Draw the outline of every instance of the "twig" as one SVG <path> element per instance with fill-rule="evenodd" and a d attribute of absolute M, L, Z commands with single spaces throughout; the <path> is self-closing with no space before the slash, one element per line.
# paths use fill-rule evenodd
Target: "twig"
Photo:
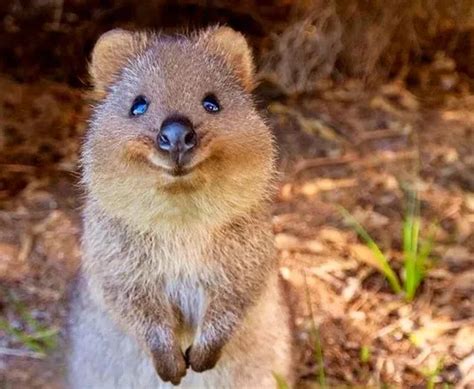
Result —
<path fill-rule="evenodd" d="M 319 372 L 318 377 L 319 383 L 321 388 L 325 389 L 326 387 L 325 369 L 324 364 L 324 359 L 321 342 L 319 331 L 319 327 L 316 326 L 309 288 L 307 280 L 306 272 L 303 270 L 304 283 L 305 289 L 306 298 L 311 318 L 312 330 L 316 338 L 315 351 L 316 357 L 319 367 Z"/>
<path fill-rule="evenodd" d="M 363 134 L 357 139 L 356 144 L 360 144 L 367 141 L 378 140 L 388 138 L 400 137 L 409 135 L 406 133 L 408 132 L 398 129 L 383 129 L 379 130 L 374 130 Z"/>
<path fill-rule="evenodd" d="M 328 157 L 311 159 L 299 161 L 299 162 L 295 164 L 295 174 L 297 174 L 304 170 L 311 168 L 323 167 L 328 166 L 334 165 L 338 165 L 350 163 L 356 161 L 359 157 L 352 155 L 345 156 L 338 158 L 334 158 Z"/>
<path fill-rule="evenodd" d="M 34 172 L 38 169 L 36 168 L 38 167 L 30 165 L 14 164 L 0 164 L 1 169 L 4 170 L 11 172 L 15 172 L 23 173 L 30 172 Z"/>
<path fill-rule="evenodd" d="M 21 264 L 25 263 L 29 256 L 33 247 L 34 236 L 31 234 L 26 234 L 22 237 L 21 241 L 20 250 L 18 256 L 18 263 Z"/>
<path fill-rule="evenodd" d="M 45 171 L 59 172 L 74 173 L 75 171 L 65 166 L 61 166 L 61 164 L 57 164 L 52 166 L 36 166 L 32 165 L 16 164 L 0 163 L 0 169 L 5 170 L 12 173 L 34 173 L 38 171 L 38 170 Z"/>
<path fill-rule="evenodd" d="M 376 332 L 374 338 L 381 338 L 390 333 L 394 331 L 400 327 L 400 325 L 401 321 L 405 318 L 401 317 L 403 318 L 400 318 L 394 322 L 382 328 Z"/>
<path fill-rule="evenodd" d="M 382 163 L 386 163 L 397 162 L 403 160 L 418 159 L 418 154 L 417 150 L 408 150 L 406 151 L 397 152 L 387 151 L 381 152 L 373 157 L 369 157 L 361 159 L 355 162 L 355 166 L 360 167 L 369 167 L 378 165 Z"/>
<path fill-rule="evenodd" d="M 372 157 L 362 158 L 351 155 L 338 158 L 319 158 L 300 161 L 295 166 L 294 174 L 298 174 L 307 169 L 328 166 L 334 165 L 349 164 L 354 167 L 367 167 L 376 166 L 382 163 L 389 163 L 404 160 L 416 159 L 419 156 L 415 150 L 407 150 L 409 151 L 396 152 L 386 151 Z"/>
<path fill-rule="evenodd" d="M 0 347 L 0 355 L 4 355 L 20 357 L 24 357 L 38 359 L 43 359 L 47 356 L 46 355 L 42 353 L 24 350 L 13 349 L 9 348 Z"/>

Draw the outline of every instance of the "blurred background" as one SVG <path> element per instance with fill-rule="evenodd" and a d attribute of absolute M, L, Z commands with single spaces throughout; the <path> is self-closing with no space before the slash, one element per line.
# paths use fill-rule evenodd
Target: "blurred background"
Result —
<path fill-rule="evenodd" d="M 91 106 L 87 65 L 92 46 L 101 33 L 115 27 L 186 31 L 216 23 L 224 23 L 244 33 L 253 47 L 260 81 L 254 95 L 260 110 L 274 129 L 280 151 L 281 180 L 275 199 L 273 223 L 283 276 L 291 283 L 299 354 L 297 364 L 300 387 L 337 387 L 474 388 L 474 95 L 474 4 L 472 0 L 244 0 L 239 2 L 220 0 L 139 1 L 125 0 L 3 0 L 0 9 L 0 388 L 62 388 L 67 289 L 78 266 L 81 195 L 77 158 Z"/>

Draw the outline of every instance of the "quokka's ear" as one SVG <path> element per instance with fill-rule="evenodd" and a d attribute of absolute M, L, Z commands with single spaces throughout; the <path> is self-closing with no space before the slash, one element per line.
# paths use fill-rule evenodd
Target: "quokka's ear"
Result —
<path fill-rule="evenodd" d="M 92 53 L 91 62 L 89 68 L 89 72 L 91 76 L 95 91 L 98 96 L 102 96 L 106 94 L 107 89 L 117 78 L 129 59 L 134 56 L 145 50 L 150 37 L 148 34 L 140 32 L 132 32 L 121 29 L 113 29 L 103 34 L 96 43 Z"/>
<path fill-rule="evenodd" d="M 250 92 L 254 87 L 254 67 L 251 49 L 243 35 L 229 27 L 211 27 L 200 34 L 197 40 L 207 48 L 214 51 L 219 55 L 223 56 L 237 76 L 243 87 Z"/>

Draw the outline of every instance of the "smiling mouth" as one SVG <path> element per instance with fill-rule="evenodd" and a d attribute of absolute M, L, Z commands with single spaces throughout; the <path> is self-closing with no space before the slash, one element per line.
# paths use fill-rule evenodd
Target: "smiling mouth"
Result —
<path fill-rule="evenodd" d="M 197 163 L 190 165 L 182 165 L 176 164 L 172 166 L 166 166 L 156 161 L 152 158 L 147 158 L 146 161 L 149 167 L 155 170 L 166 173 L 170 176 L 177 178 L 187 176 L 194 172 L 204 161 L 200 161 Z"/>
<path fill-rule="evenodd" d="M 192 168 L 190 169 L 185 167 L 179 166 L 174 167 L 176 168 L 170 169 L 165 168 L 164 170 L 169 174 L 174 177 L 182 177 L 187 175 L 191 173 L 193 169 Z"/>
<path fill-rule="evenodd" d="M 194 165 L 193 167 L 189 167 L 176 165 L 172 167 L 164 166 L 161 164 L 156 163 L 153 159 L 146 158 L 145 161 L 149 167 L 156 171 L 163 172 L 173 177 L 182 177 L 188 175 L 194 170 Z"/>
<path fill-rule="evenodd" d="M 127 159 L 131 160 L 142 161 L 153 170 L 168 174 L 170 176 L 178 178 L 179 177 L 183 177 L 191 174 L 200 165 L 208 158 L 205 157 L 200 159 L 194 163 L 188 164 L 172 164 L 172 166 L 168 166 L 162 163 L 161 158 L 157 156 L 151 141 L 146 138 L 135 140 L 128 143 L 126 152 Z"/>

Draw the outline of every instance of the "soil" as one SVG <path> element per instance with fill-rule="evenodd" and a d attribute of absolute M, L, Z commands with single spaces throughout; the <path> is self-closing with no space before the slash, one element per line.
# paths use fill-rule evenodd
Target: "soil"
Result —
<path fill-rule="evenodd" d="M 281 262 L 281 273 L 290 283 L 295 294 L 297 335 L 301 356 L 298 365 L 301 387 L 318 386 L 324 372 L 326 386 L 369 387 L 424 387 L 432 374 L 433 382 L 468 388 L 473 378 L 474 320 L 473 316 L 474 246 L 474 169 L 474 98 L 469 95 L 446 96 L 437 105 L 427 104 L 399 84 L 391 83 L 370 91 L 353 80 L 301 98 L 266 101 L 263 112 L 274 129 L 280 153 L 281 181 L 275 199 L 273 224 Z M 84 91 L 47 81 L 20 85 L 2 75 L 0 82 L 3 93 L 0 99 L 1 126 L 0 183 L 0 311 L 10 324 L 27 332 L 31 330 L 18 310 L 18 304 L 45 327 L 59 329 L 59 339 L 63 339 L 67 309 L 67 289 L 78 267 L 81 196 L 77 156 L 90 108 Z M 346 208 L 367 230 L 389 256 L 393 267 L 402 275 L 401 231 L 406 199 L 404 188 L 410 182 L 420 191 L 422 223 L 421 235 L 426 237 L 431 223 L 437 225 L 430 267 L 414 301 L 409 304 L 394 293 L 378 270 L 372 254 L 341 215 L 338 206 Z M 7 388 L 60 388 L 64 345 L 62 340 L 47 356 L 31 350 L 13 335 L 0 331 L 0 384 Z M 322 351 L 322 358 L 314 356 L 317 343 Z"/>
<path fill-rule="evenodd" d="M 263 82 L 255 94 L 261 110 L 273 129 L 280 152 L 279 167 L 282 172 L 273 208 L 273 224 L 281 265 L 281 273 L 291 286 L 299 354 L 297 363 L 300 387 L 394 387 L 413 388 L 436 387 L 474 388 L 474 98 L 471 78 L 452 69 L 440 73 L 429 64 L 413 71 L 426 82 L 409 85 L 394 80 L 371 88 L 351 78 L 320 82 L 312 94 L 288 97 L 269 81 Z M 81 194 L 78 154 L 87 125 L 91 104 L 83 80 L 85 64 L 77 65 L 77 57 L 85 57 L 98 33 L 120 20 L 127 20 L 130 6 L 112 8 L 111 13 L 93 12 L 82 2 L 79 16 L 86 22 L 76 33 L 73 20 L 66 30 L 39 34 L 34 45 L 9 45 L 17 32 L 2 33 L 0 69 L 0 269 L 0 388 L 61 388 L 63 384 L 68 289 L 80 264 Z M 402 225 L 408 202 L 407 187 L 419 191 L 422 239 L 433 238 L 428 270 L 412 303 L 392 291 L 374 256 L 340 212 L 342 206 L 362 224 L 389 259 L 397 275 L 403 280 Z M 38 52 L 50 42 L 69 48 L 48 58 Z M 24 337 L 40 331 L 53 333 L 54 345 Z M 68 44 L 71 34 L 85 34 L 79 48 Z M 26 21 L 25 25 L 35 31 L 35 26 Z M 260 29 L 253 34 L 262 37 Z"/>

